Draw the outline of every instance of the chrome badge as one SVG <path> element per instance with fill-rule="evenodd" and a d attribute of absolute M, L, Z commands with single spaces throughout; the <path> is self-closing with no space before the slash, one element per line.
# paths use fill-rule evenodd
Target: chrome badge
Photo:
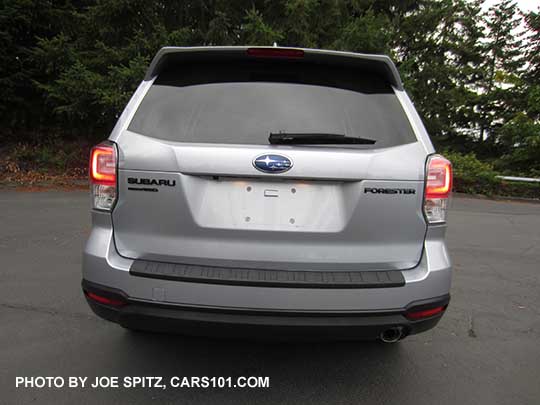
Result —
<path fill-rule="evenodd" d="M 282 155 L 274 154 L 264 154 L 257 157 L 253 160 L 253 166 L 258 170 L 262 172 L 269 173 L 282 173 L 287 171 L 293 166 L 292 161 L 288 158 Z"/>

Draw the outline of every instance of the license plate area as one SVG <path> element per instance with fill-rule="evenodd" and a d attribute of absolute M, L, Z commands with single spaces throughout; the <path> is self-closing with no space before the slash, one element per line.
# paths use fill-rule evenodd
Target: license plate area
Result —
<path fill-rule="evenodd" d="M 343 182 L 284 180 L 272 180 L 227 178 L 207 179 L 199 178 L 202 183 L 197 187 L 190 187 L 193 192 L 202 194 L 197 196 L 192 195 L 190 200 L 199 201 L 201 205 L 190 204 L 195 219 L 199 226 L 217 228 L 314 232 L 338 232 L 343 229 L 347 215 L 343 201 Z"/>

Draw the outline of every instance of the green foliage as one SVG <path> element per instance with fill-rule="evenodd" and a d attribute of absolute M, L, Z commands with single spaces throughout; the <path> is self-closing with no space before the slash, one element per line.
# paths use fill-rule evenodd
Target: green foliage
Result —
<path fill-rule="evenodd" d="M 263 21 L 264 20 L 260 12 L 257 9 L 253 8 L 246 13 L 244 30 L 245 40 L 245 44 L 256 45 L 266 45 L 280 42 L 283 38 L 283 34 L 279 31 L 275 30 Z"/>
<path fill-rule="evenodd" d="M 454 177 L 453 191 L 470 194 L 479 194 L 489 196 L 527 198 L 540 199 L 540 184 L 508 181 L 504 181 L 497 177 L 500 173 L 494 169 L 493 165 L 478 160 L 474 153 L 462 154 L 455 152 L 447 151 L 443 154 L 452 162 Z"/>
<path fill-rule="evenodd" d="M 526 109 L 529 117 L 533 119 L 540 120 L 540 81 L 532 85 L 527 88 L 526 100 L 527 106 L 526 104 Z"/>
<path fill-rule="evenodd" d="M 497 175 L 491 164 L 479 161 L 473 152 L 465 155 L 453 152 L 447 151 L 443 155 L 452 162 L 454 177 L 454 191 L 467 193 L 491 195 L 495 194 L 501 183 L 496 177 Z"/>
<path fill-rule="evenodd" d="M 500 137 L 501 143 L 507 145 L 508 152 L 503 155 L 497 163 L 497 168 L 510 173 L 521 173 L 526 174 L 532 171 L 540 171 L 540 123 L 536 122 L 523 113 L 520 113 L 511 120 L 504 124 L 500 130 Z"/>
<path fill-rule="evenodd" d="M 478 108 L 480 112 L 479 124 L 480 128 L 479 139 L 483 141 L 491 138 L 491 142 L 496 142 L 501 121 L 505 122 L 513 117 L 517 112 L 519 92 L 515 85 L 520 83 L 519 70 L 524 66 L 525 60 L 523 53 L 523 38 L 515 33 L 522 21 L 517 12 L 517 4 L 512 0 L 503 0 L 490 8 L 485 16 L 485 20 L 489 34 L 486 43 L 482 45 L 483 59 L 480 68 L 481 77 L 477 84 L 479 91 L 479 99 Z"/>
<path fill-rule="evenodd" d="M 389 19 L 383 14 L 376 15 L 372 9 L 368 9 L 364 14 L 354 17 L 343 29 L 341 36 L 333 46 L 337 49 L 355 52 L 372 53 L 390 53 L 391 37 L 391 27 Z"/>
<path fill-rule="evenodd" d="M 70 16 L 76 8 L 71 1 L 59 1 L 54 3 L 41 0 L 19 0 L 15 1 L 1 1 L 0 6 L 0 120 L 4 132 L 19 130 L 21 126 L 36 128 L 43 124 L 44 118 L 42 106 L 42 91 L 34 85 L 34 80 L 43 78 L 43 73 L 33 61 L 33 51 L 39 37 L 52 38 L 61 33 L 67 34 L 72 33 L 74 28 Z"/>
<path fill-rule="evenodd" d="M 528 64 L 527 70 L 524 73 L 524 78 L 527 83 L 532 84 L 540 85 L 540 8 L 536 12 L 532 11 L 525 16 L 525 21 L 528 28 L 528 34 L 525 41 L 527 45 L 525 53 Z"/>

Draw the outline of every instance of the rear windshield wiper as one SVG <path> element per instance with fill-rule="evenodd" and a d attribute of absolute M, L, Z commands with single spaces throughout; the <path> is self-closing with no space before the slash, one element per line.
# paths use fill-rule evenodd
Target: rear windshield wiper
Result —
<path fill-rule="evenodd" d="M 364 144 L 368 145 L 373 144 L 377 141 L 371 139 L 347 136 L 342 134 L 322 133 L 287 133 L 282 132 L 278 133 L 271 133 L 268 139 L 270 144 L 330 144 Z"/>

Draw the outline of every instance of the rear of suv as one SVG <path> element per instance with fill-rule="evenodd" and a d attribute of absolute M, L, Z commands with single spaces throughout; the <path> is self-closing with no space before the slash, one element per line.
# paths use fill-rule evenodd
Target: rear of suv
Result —
<path fill-rule="evenodd" d="M 107 141 L 93 148 L 89 165 L 92 194 L 92 230 L 83 254 L 83 290 L 91 308 L 98 315 L 128 328 L 221 336 L 256 337 L 273 336 L 396 340 L 435 327 L 448 305 L 452 268 L 445 244 L 446 213 L 452 178 L 450 162 L 436 153 L 391 61 L 387 56 L 292 48 L 207 47 L 187 48 L 167 47 L 159 51 Z"/>

